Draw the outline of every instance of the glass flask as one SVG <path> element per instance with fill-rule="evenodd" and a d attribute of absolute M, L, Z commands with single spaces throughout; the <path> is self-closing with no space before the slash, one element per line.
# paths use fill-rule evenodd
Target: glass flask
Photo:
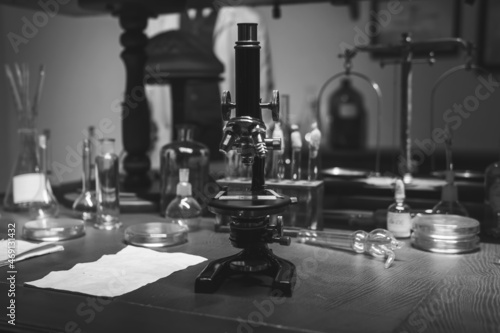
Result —
<path fill-rule="evenodd" d="M 332 93 L 329 99 L 328 109 L 329 125 L 329 144 L 336 149 L 351 149 L 353 150 L 365 148 L 366 128 L 366 113 L 363 98 L 361 93 L 353 87 L 349 78 L 345 78 L 341 83 L 340 87 Z"/>
<path fill-rule="evenodd" d="M 78 197 L 74 202 L 72 207 L 77 217 L 85 221 L 94 221 L 96 217 L 97 207 L 97 203 L 95 191 L 93 191 L 91 186 L 92 180 L 91 174 L 92 174 L 91 162 L 92 150 L 90 140 L 86 139 L 83 141 L 82 152 L 82 168 L 83 172 L 82 177 L 82 188 L 81 193 Z"/>
<path fill-rule="evenodd" d="M 59 205 L 52 191 L 52 187 L 47 172 L 48 168 L 47 163 L 48 165 L 47 135 L 41 133 L 38 137 L 38 145 L 40 160 L 40 173 L 41 175 L 39 189 L 35 199 L 29 203 L 29 214 L 32 219 L 43 219 L 57 217 L 59 214 Z"/>
<path fill-rule="evenodd" d="M 189 169 L 189 182 L 192 186 L 193 196 L 202 204 L 209 196 L 204 193 L 204 186 L 208 184 L 209 176 L 209 164 L 210 152 L 206 145 L 193 140 L 193 134 L 194 127 L 189 125 L 179 125 L 177 128 L 177 139 L 161 148 L 160 155 L 160 194 L 160 214 L 164 216 L 167 206 L 176 196 L 176 189 L 179 182 L 179 170 L 182 168 Z"/>
<path fill-rule="evenodd" d="M 194 231 L 200 228 L 202 209 L 196 199 L 192 197 L 192 188 L 189 182 L 189 169 L 179 169 L 179 177 L 180 181 L 177 185 L 176 190 L 177 196 L 169 204 L 166 209 L 165 215 L 167 219 L 167 222 L 179 225 L 190 231 Z"/>
<path fill-rule="evenodd" d="M 4 199 L 4 209 L 8 211 L 22 211 L 26 212 L 29 210 L 30 202 L 36 201 L 40 192 L 39 190 L 40 184 L 44 184 L 44 177 L 40 167 L 40 158 L 37 140 L 38 140 L 38 132 L 34 125 L 34 117 L 21 116 L 19 120 L 19 125 L 17 131 L 18 143 L 17 156 L 13 170 L 8 185 Z"/>
<path fill-rule="evenodd" d="M 108 230 L 112 230 L 120 227 L 121 223 L 119 219 L 120 210 L 119 203 L 119 180 L 118 157 L 115 153 L 114 148 L 114 139 L 100 139 L 100 153 L 96 158 L 96 187 L 97 209 L 97 217 L 94 225 L 97 229 Z"/>
<path fill-rule="evenodd" d="M 437 214 L 448 214 L 464 216 L 468 217 L 468 213 L 465 207 L 459 202 L 458 197 L 458 191 L 456 186 L 454 182 L 454 174 L 452 170 L 446 170 L 446 185 L 443 186 L 441 196 L 441 200 L 432 208 L 432 213 Z"/>

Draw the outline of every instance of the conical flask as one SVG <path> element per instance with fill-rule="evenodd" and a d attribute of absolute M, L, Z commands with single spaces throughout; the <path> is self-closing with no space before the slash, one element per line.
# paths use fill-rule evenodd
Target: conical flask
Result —
<path fill-rule="evenodd" d="M 31 203 L 40 199 L 40 184 L 45 184 L 45 176 L 41 170 L 40 165 L 40 158 L 37 140 L 38 140 L 38 132 L 34 125 L 34 121 L 33 117 L 21 117 L 17 133 L 18 140 L 17 157 L 11 175 L 4 199 L 4 209 L 8 211 L 28 211 Z"/>
<path fill-rule="evenodd" d="M 169 203 L 176 197 L 176 189 L 179 182 L 179 169 L 184 168 L 189 170 L 189 183 L 191 183 L 193 190 L 193 195 L 198 201 L 201 204 L 207 200 L 210 195 L 205 193 L 204 188 L 208 183 L 209 163 L 210 153 L 206 145 L 193 140 L 193 126 L 187 125 L 179 125 L 177 128 L 177 139 L 171 143 L 163 146 L 160 152 L 160 167 L 161 187 L 160 214 L 163 216 Z"/>

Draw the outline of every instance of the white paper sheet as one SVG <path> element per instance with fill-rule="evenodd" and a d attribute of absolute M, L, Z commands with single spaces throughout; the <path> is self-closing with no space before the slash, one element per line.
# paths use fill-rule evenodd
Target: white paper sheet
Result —
<path fill-rule="evenodd" d="M 8 254 L 10 249 L 14 248 L 13 242 L 15 242 L 15 249 L 16 257 L 25 252 L 49 244 L 54 243 L 52 242 L 33 243 L 22 240 L 15 240 L 12 239 L 8 240 L 0 240 L 0 262 L 8 259 Z M 38 256 L 50 253 L 64 250 L 64 246 L 59 246 L 51 248 L 32 253 L 24 258 L 23 260 L 36 256 Z"/>
<path fill-rule="evenodd" d="M 115 297 L 130 292 L 180 270 L 207 260 L 206 258 L 182 253 L 164 253 L 149 249 L 132 246 L 128 246 L 114 255 L 104 255 L 95 262 L 78 264 L 69 270 L 51 272 L 42 279 L 26 283 L 41 288 L 49 288 L 77 292 L 96 296 L 109 297 Z"/>

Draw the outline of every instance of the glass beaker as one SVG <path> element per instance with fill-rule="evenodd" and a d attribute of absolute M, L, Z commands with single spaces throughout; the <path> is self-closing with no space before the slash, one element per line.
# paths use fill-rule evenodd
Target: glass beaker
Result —
<path fill-rule="evenodd" d="M 193 195 L 203 207 L 205 201 L 208 197 L 204 192 L 204 187 L 208 182 L 209 164 L 210 152 L 206 145 L 193 140 L 193 126 L 183 124 L 177 127 L 177 139 L 171 143 L 163 146 L 160 152 L 160 169 L 161 185 L 160 214 L 164 217 L 167 206 L 172 200 L 176 198 L 176 189 L 179 182 L 179 169 L 184 168 L 189 170 L 189 183 L 191 183 L 193 190 Z"/>
<path fill-rule="evenodd" d="M 100 140 L 100 153 L 96 158 L 96 187 L 97 209 L 97 217 L 93 227 L 103 230 L 111 230 L 119 228 L 122 224 L 119 217 L 120 213 L 119 198 L 119 178 L 118 157 L 115 153 L 114 146 L 114 139 L 107 138 Z"/>

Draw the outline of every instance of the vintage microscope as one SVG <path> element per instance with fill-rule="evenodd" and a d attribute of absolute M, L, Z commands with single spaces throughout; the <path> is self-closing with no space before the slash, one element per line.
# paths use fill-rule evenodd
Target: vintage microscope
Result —
<path fill-rule="evenodd" d="M 230 217 L 230 241 L 234 247 L 244 249 L 238 254 L 212 261 L 198 276 L 195 283 L 195 293 L 210 293 L 215 291 L 225 279 L 232 275 L 252 273 L 271 276 L 274 280 L 271 288 L 280 290 L 286 295 L 291 295 L 295 280 L 295 266 L 290 262 L 276 256 L 268 246 L 269 242 L 290 245 L 290 238 L 283 235 L 283 225 L 281 216 L 277 217 L 275 225 L 270 223 L 270 216 L 284 212 L 290 204 L 295 203 L 297 199 L 281 195 L 271 189 L 267 189 L 265 183 L 265 161 L 268 150 L 281 149 L 281 139 L 266 139 L 266 126 L 262 119 L 261 109 L 271 109 L 273 121 L 279 121 L 279 92 L 275 89 L 271 103 L 260 103 L 260 46 L 257 37 L 257 23 L 240 23 L 238 27 L 238 39 L 235 46 L 236 103 L 231 102 L 230 92 L 224 91 L 222 95 L 222 119 L 227 122 L 219 150 L 226 153 L 234 149 L 241 154 L 241 159 L 244 164 L 252 167 L 252 181 L 250 190 L 239 192 L 224 188 L 208 203 L 209 209 L 214 213 Z M 235 109 L 235 117 L 231 118 L 231 109 Z"/>

